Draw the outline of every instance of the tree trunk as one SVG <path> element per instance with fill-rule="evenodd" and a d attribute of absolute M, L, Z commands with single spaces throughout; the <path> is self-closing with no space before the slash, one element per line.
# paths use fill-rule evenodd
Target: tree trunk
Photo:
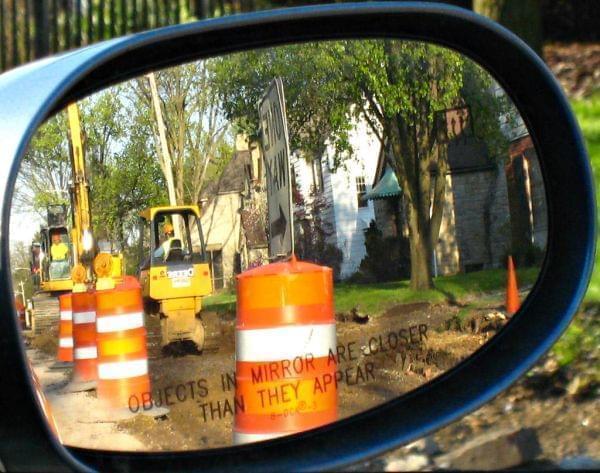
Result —
<path fill-rule="evenodd" d="M 431 241 L 428 229 L 424 227 L 425 219 L 419 218 L 418 212 L 409 201 L 409 236 L 411 265 L 411 274 L 410 287 L 414 290 L 427 290 L 433 288 L 433 283 L 431 271 L 431 265 L 432 251 L 430 241 Z"/>
<path fill-rule="evenodd" d="M 541 55 L 542 49 L 543 38 L 540 3 L 540 0 L 473 0 L 473 10 L 501 24 L 512 31 L 527 43 L 537 54 Z"/>
<path fill-rule="evenodd" d="M 411 289 L 416 290 L 425 290 L 433 288 L 433 283 L 431 270 L 432 256 L 432 233 L 430 207 L 431 177 L 428 167 L 418 159 L 418 155 L 416 147 L 407 146 L 411 135 L 407 133 L 402 133 L 401 127 L 388 126 L 387 129 L 393 155 L 394 171 L 404 193 L 407 202 L 410 251 L 411 281 Z M 416 144 L 416 138 L 411 142 Z"/>
<path fill-rule="evenodd" d="M 161 155 L 159 154 L 162 163 L 161 167 L 166 181 L 169 198 L 169 202 L 172 207 L 178 205 L 175 187 L 173 179 L 172 163 L 167 140 L 165 129 L 156 82 L 155 73 L 151 73 L 147 75 L 150 85 L 151 97 L 158 129 Z"/>
<path fill-rule="evenodd" d="M 48 2 L 42 1 L 37 1 L 33 3 L 34 24 L 35 26 L 34 31 L 35 37 L 34 50 L 35 58 L 40 58 L 48 55 L 49 51 L 49 11 Z"/>

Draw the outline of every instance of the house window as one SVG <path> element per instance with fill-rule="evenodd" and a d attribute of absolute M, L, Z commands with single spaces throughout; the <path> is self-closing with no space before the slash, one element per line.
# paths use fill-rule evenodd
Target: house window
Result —
<path fill-rule="evenodd" d="M 312 166 L 313 184 L 315 192 L 322 192 L 324 187 L 323 178 L 322 166 L 321 159 L 319 158 L 312 161 Z"/>
<path fill-rule="evenodd" d="M 215 290 L 224 288 L 223 260 L 222 250 L 213 250 L 208 252 L 209 256 L 209 263 L 211 272 L 213 287 Z"/>
<path fill-rule="evenodd" d="M 364 176 L 356 177 L 356 188 L 358 207 L 361 208 L 368 207 L 368 201 L 364 198 L 366 193 L 366 189 L 365 180 Z"/>
<path fill-rule="evenodd" d="M 241 253 L 237 252 L 236 251 L 234 258 L 234 274 L 240 274 L 242 271 L 242 257 Z"/>

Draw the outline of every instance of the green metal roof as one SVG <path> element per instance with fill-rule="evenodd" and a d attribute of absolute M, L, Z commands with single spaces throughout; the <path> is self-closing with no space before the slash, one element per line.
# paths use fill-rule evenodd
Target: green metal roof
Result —
<path fill-rule="evenodd" d="M 382 177 L 372 190 L 366 193 L 365 199 L 370 200 L 383 199 L 400 195 L 402 191 L 394 172 L 388 165 Z"/>

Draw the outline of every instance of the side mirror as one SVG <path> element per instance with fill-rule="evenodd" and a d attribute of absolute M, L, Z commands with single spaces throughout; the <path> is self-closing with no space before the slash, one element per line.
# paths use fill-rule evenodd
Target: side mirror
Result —
<path fill-rule="evenodd" d="M 542 61 L 518 37 L 479 16 L 457 8 L 429 4 L 388 2 L 287 9 L 174 26 L 101 43 L 75 52 L 33 63 L 0 76 L 0 140 L 3 144 L 0 189 L 4 197 L 0 219 L 0 293 L 4 304 L 0 321 L 0 404 L 4 411 L 0 432 L 0 464 L 9 470 L 115 469 L 334 469 L 405 443 L 447 424 L 493 398 L 525 372 L 561 336 L 581 301 L 593 266 L 596 215 L 592 176 L 580 133 L 562 91 Z M 32 166 L 31 153 L 45 153 L 35 137 L 59 121 L 64 107 L 75 102 L 90 110 L 102 100 L 120 99 L 114 117 L 141 119 L 108 148 L 117 169 L 152 157 L 160 175 L 159 157 L 168 154 L 169 126 L 152 106 L 152 97 L 184 83 L 180 90 L 195 92 L 163 107 L 209 98 L 230 133 L 222 142 L 232 159 L 207 171 L 211 181 L 186 205 L 199 219 L 210 263 L 179 261 L 145 271 L 157 292 L 141 289 L 137 306 L 154 311 L 143 325 L 135 325 L 142 361 L 117 354 L 99 361 L 98 379 L 114 381 L 130 402 L 120 412 L 128 422 L 149 422 L 150 446 L 91 442 L 85 422 L 104 422 L 100 391 L 74 398 L 34 377 L 37 360 L 55 361 L 27 349 L 15 314 L 9 247 L 21 223 L 10 217 L 23 166 Z M 449 303 L 455 295 L 487 302 L 475 308 L 500 314 L 487 331 L 458 336 L 453 324 L 462 317 Z M 182 161 L 182 180 L 204 175 L 193 140 L 180 128 Z M 252 207 L 245 183 L 245 175 L 264 176 L 267 192 L 260 206 Z M 96 325 L 100 333 L 114 322 L 126 333 L 128 325 L 121 306 Z M 445 350 L 469 347 L 446 363 L 435 363 L 435 341 Z M 237 295 L 210 293 L 242 269 L 237 281 Z M 226 222 L 226 235 L 243 235 L 231 256 L 218 236 Z M 133 371 L 148 383 L 140 395 L 127 391 Z M 174 352 L 170 343 L 193 340 L 200 353 Z M 171 349 L 169 357 L 148 358 L 151 342 Z M 140 285 L 127 275 L 115 288 L 110 290 L 135 291 Z M 212 117 L 190 114 L 187 130 Z M 48 336 L 58 343 L 57 320 L 49 323 Z M 126 153 L 133 132 L 139 132 L 136 152 Z M 316 222 L 335 221 L 335 230 L 315 229 Z M 261 127 L 258 148 L 237 129 L 250 136 Z M 139 84 L 148 73 L 156 73 L 159 83 Z M 191 309 L 191 327 L 175 319 Z M 308 261 L 286 260 L 295 245 L 296 254 Z M 144 175 L 150 181 L 163 186 L 163 177 Z M 166 190 L 147 206 L 169 199 Z M 132 229 L 126 247 L 140 236 Z M 294 297 L 285 291 L 296 283 Z M 199 243 L 190 235 L 188 247 Z"/>

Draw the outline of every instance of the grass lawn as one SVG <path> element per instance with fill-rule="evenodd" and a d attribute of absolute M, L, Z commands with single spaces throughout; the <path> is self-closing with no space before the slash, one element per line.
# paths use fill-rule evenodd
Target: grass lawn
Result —
<path fill-rule="evenodd" d="M 409 281 L 399 281 L 376 284 L 358 284 L 340 283 L 335 285 L 335 312 L 347 312 L 357 305 L 361 311 L 373 314 L 381 313 L 387 308 L 400 303 L 417 302 L 431 302 L 458 301 L 485 293 L 500 291 L 504 289 L 506 282 L 506 271 L 501 269 L 495 269 L 435 278 L 435 289 L 428 291 L 414 291 L 409 288 Z M 223 293 L 205 298 L 203 302 L 204 309 L 220 312 L 234 312 L 236 297 L 234 293 Z M 517 277 L 520 285 L 533 283 L 537 277 L 538 268 L 528 268 L 518 271 Z"/>
<path fill-rule="evenodd" d="M 600 195 L 600 92 L 596 92 L 593 96 L 583 100 L 572 102 L 573 108 L 584 135 L 594 175 L 596 187 L 596 194 L 597 200 Z M 600 254 L 597 252 L 595 266 L 591 281 L 586 296 L 586 302 L 600 302 L 600 263 Z"/>
<path fill-rule="evenodd" d="M 600 342 L 600 325 L 597 319 L 597 315 L 587 316 L 581 311 L 552 349 L 553 353 L 561 365 L 567 365 L 574 361 L 588 358 L 588 354 L 596 350 Z M 582 100 L 571 102 L 583 133 L 590 159 L 596 186 L 596 198 L 600 198 L 600 92 L 596 92 L 593 96 Z M 589 287 L 584 300 L 584 304 L 600 304 L 600 255 L 597 251 L 595 264 Z M 595 378 L 600 381 L 600 376 L 596 367 Z"/>
<path fill-rule="evenodd" d="M 386 308 L 400 303 L 417 302 L 421 301 L 428 302 L 461 301 L 473 296 L 491 292 L 502 291 L 506 284 L 506 271 L 502 269 L 494 269 L 449 276 L 440 276 L 434 280 L 435 289 L 427 291 L 415 291 L 409 288 L 409 280 L 375 284 L 354 284 L 340 283 L 335 286 L 335 301 L 336 311 L 345 312 L 357 306 L 363 311 L 372 314 L 382 313 Z M 538 268 L 528 268 L 517 271 L 517 278 L 520 285 L 533 283 L 537 278 Z"/>
<path fill-rule="evenodd" d="M 235 292 L 225 292 L 213 295 L 203 298 L 202 302 L 203 310 L 221 312 L 235 312 L 236 308 L 236 296 Z"/>

